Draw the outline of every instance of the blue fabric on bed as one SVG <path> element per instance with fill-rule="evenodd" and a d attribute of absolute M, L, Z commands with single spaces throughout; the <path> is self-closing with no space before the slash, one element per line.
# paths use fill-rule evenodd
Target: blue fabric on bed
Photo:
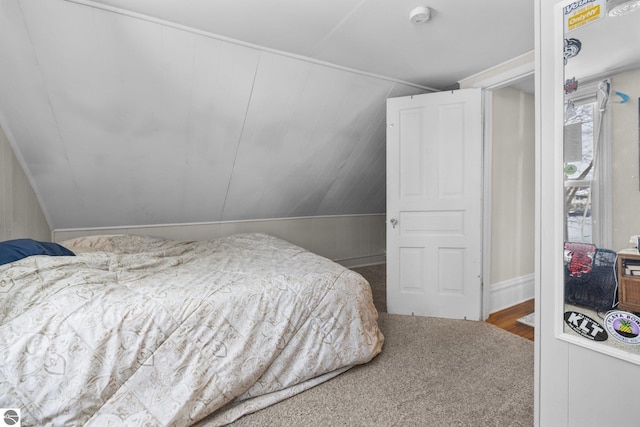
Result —
<path fill-rule="evenodd" d="M 30 239 L 17 239 L 0 242 L 0 265 L 16 261 L 29 256 L 36 255 L 61 256 L 76 256 L 73 252 L 62 246 L 56 243 L 48 242 L 41 242 Z"/>

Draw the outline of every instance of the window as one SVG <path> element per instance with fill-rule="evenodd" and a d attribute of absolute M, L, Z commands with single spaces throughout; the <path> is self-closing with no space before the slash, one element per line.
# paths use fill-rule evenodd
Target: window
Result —
<path fill-rule="evenodd" d="M 608 120 L 607 108 L 608 102 L 608 80 L 590 86 L 568 99 L 565 106 L 564 159 L 565 207 L 565 241 L 574 242 L 592 243 L 600 247 L 609 247 L 611 239 L 610 206 L 610 168 Z"/>

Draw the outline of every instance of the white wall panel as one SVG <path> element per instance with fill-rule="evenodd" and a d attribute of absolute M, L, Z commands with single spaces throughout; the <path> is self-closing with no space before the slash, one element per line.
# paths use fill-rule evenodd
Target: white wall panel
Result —
<path fill-rule="evenodd" d="M 385 262 L 386 235 L 385 214 L 361 215 L 314 217 L 206 223 L 138 226 L 132 227 L 118 227 L 53 230 L 53 240 L 58 242 L 77 237 L 93 235 L 118 234 L 139 234 L 178 240 L 209 240 L 237 233 L 259 232 L 272 234 L 349 267 L 381 263 Z"/>
<path fill-rule="evenodd" d="M 253 50 L 207 38 L 199 38 L 196 42 L 196 57 L 188 135 L 187 157 L 188 161 L 184 168 L 184 184 L 201 183 L 201 192 L 184 191 L 185 202 L 184 206 L 185 212 L 194 212 L 193 221 L 202 221 L 221 218 L 236 156 L 241 137 L 247 109 L 251 97 L 256 70 L 259 62 L 259 53 Z"/>
<path fill-rule="evenodd" d="M 281 217 L 376 212 L 359 206 L 346 206 L 353 200 L 348 192 L 350 184 L 357 186 L 360 194 L 366 194 L 373 184 L 356 180 L 362 173 L 384 175 L 384 169 L 380 167 L 380 159 L 372 164 L 371 157 L 378 156 L 384 147 L 384 137 L 379 125 L 384 123 L 382 104 L 393 84 L 346 72 L 271 54 L 262 54 L 245 126 L 222 219 L 249 219 L 254 212 L 261 212 L 263 217 Z M 376 204 L 378 213 L 384 210 L 384 196 L 378 191 L 365 201 Z M 361 161 L 357 158 L 366 148 L 367 143 L 372 146 Z"/>
<path fill-rule="evenodd" d="M 1 127 L 0 129 L 0 241 L 21 238 L 31 238 L 36 240 L 49 241 L 51 237 L 51 233 L 36 196 L 31 187 L 29 182 L 12 150 L 8 140 Z"/>
<path fill-rule="evenodd" d="M 0 116 L 7 135 L 11 134 L 14 147 L 20 148 L 16 155 L 22 158 L 28 167 L 24 172 L 30 177 L 30 181 L 39 185 L 33 189 L 38 194 L 41 201 L 45 202 L 44 195 L 57 187 L 63 187 L 72 193 L 74 185 L 68 174 L 60 174 L 59 170 L 69 170 L 69 163 L 58 130 L 51 106 L 48 93 L 38 66 L 38 61 L 21 13 L 19 5 L 14 1 L 1 1 L 0 6 L 0 55 L 2 66 L 0 66 Z M 60 197 L 52 197 L 42 207 L 50 223 L 52 218 L 49 212 L 64 210 L 68 205 Z"/>
<path fill-rule="evenodd" d="M 11 65 L 0 82 L 0 93 L 11 95 L 0 100 L 0 112 L 4 113 L 35 185 L 54 228 L 118 226 L 377 213 L 385 212 L 385 98 L 423 91 L 403 84 L 258 49 L 156 22 L 63 1 L 6 0 L 1 3 L 2 38 L 16 40 L 20 49 L 0 40 L 0 53 Z"/>
<path fill-rule="evenodd" d="M 344 164 L 338 172 L 336 178 L 324 197 L 318 209 L 319 212 L 331 212 L 336 200 L 341 202 L 343 212 L 354 212 L 361 213 L 386 211 L 386 194 L 380 195 L 378 188 L 386 188 L 386 144 L 379 144 L 378 141 L 386 141 L 386 119 L 384 109 L 380 109 L 369 117 L 369 125 Z"/>

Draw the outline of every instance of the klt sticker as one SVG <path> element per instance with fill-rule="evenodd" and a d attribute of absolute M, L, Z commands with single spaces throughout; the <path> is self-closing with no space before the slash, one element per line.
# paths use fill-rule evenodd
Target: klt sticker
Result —
<path fill-rule="evenodd" d="M 640 318 L 634 314 L 622 311 L 612 311 L 606 315 L 604 321 L 607 331 L 617 340 L 629 344 L 640 344 Z"/>
<path fill-rule="evenodd" d="M 603 326 L 601 325 L 595 320 L 584 314 L 572 311 L 568 311 L 564 313 L 564 319 L 567 325 L 574 331 L 583 337 L 595 341 L 605 341 L 608 339 L 608 335 Z"/>

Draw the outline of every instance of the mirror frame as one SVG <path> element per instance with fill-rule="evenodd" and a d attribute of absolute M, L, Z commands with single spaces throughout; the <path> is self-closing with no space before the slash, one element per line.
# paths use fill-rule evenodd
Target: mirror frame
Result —
<path fill-rule="evenodd" d="M 569 343 L 640 365 L 640 354 L 632 353 L 609 345 L 588 340 L 565 332 L 564 314 L 565 310 L 564 285 L 564 232 L 564 178 L 563 174 L 564 158 L 564 109 L 565 95 L 564 90 L 565 76 L 563 60 L 555 60 L 554 64 L 553 99 L 556 120 L 554 120 L 554 138 L 553 163 L 554 205 L 555 213 L 552 233 L 554 242 L 553 269 L 555 289 L 554 320 L 554 332 L 556 338 Z M 554 38 L 555 42 L 553 54 L 555 58 L 563 58 L 565 33 L 564 10 L 565 6 L 573 3 L 577 0 L 563 0 L 555 5 L 554 18 Z"/>

